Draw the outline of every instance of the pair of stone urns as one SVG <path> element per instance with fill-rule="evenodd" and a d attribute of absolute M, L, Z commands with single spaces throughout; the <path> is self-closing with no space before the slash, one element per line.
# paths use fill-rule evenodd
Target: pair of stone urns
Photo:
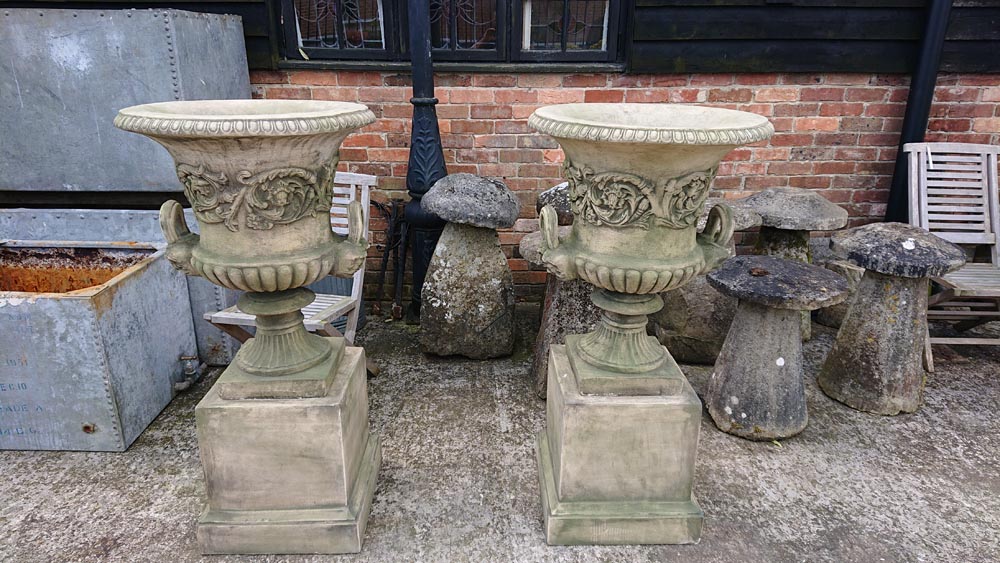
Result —
<path fill-rule="evenodd" d="M 355 202 L 349 210 L 349 235 L 345 238 L 333 235 L 328 217 L 340 143 L 352 132 L 376 120 L 363 105 L 337 102 L 242 100 L 156 103 L 124 109 L 114 121 L 119 128 L 151 137 L 170 152 L 201 233 L 189 232 L 179 203 L 167 202 L 159 213 L 169 260 L 180 270 L 243 293 L 239 309 L 257 316 L 257 329 L 196 409 L 198 439 L 206 480 L 207 505 L 197 524 L 198 541 L 204 553 L 344 553 L 360 551 L 381 459 L 378 437 L 370 433 L 364 350 L 305 331 L 300 310 L 315 298 L 305 286 L 328 275 L 351 276 L 366 257 L 362 208 Z M 541 209 L 542 260 L 561 279 L 581 279 L 596 287 L 591 299 L 603 314 L 594 332 L 569 337 L 549 352 L 546 429 L 538 436 L 537 452 L 546 541 L 551 544 L 693 543 L 700 539 L 703 514 L 691 492 L 702 409 L 700 400 L 665 347 L 646 334 L 647 316 L 662 308 L 661 292 L 680 287 L 729 258 L 733 212 L 723 204 L 712 208 L 703 231 L 695 229 L 719 161 L 736 147 L 769 139 L 774 129 L 764 117 L 732 110 L 663 104 L 572 104 L 539 108 L 529 120 L 531 128 L 555 138 L 563 147 L 574 225 L 560 234 L 554 209 Z"/>

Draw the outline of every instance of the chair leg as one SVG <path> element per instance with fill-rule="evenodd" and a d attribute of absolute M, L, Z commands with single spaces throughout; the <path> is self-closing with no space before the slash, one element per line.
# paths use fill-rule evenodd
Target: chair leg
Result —
<path fill-rule="evenodd" d="M 352 310 L 348 314 L 345 330 L 345 336 L 350 344 L 353 345 L 354 339 L 356 334 L 360 311 L 357 302 Z"/>
<path fill-rule="evenodd" d="M 925 330 L 924 357 L 924 369 L 929 373 L 934 373 L 934 366 L 932 346 L 929 334 L 929 324 Z"/>

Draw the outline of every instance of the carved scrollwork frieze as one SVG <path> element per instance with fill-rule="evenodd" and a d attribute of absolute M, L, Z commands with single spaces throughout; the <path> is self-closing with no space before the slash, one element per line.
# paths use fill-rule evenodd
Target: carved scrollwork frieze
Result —
<path fill-rule="evenodd" d="M 305 217 L 328 212 L 331 199 L 332 175 L 321 171 L 320 178 L 313 172 L 302 168 L 286 167 L 259 172 L 243 170 L 236 174 L 235 182 L 231 182 L 225 173 L 211 171 L 202 166 L 196 166 L 180 163 L 176 168 L 179 179 L 185 187 L 185 192 L 199 220 L 207 224 L 224 223 L 227 229 L 236 233 L 242 225 L 254 230 L 267 230 L 278 224 L 288 224 Z"/>
<path fill-rule="evenodd" d="M 568 160 L 564 164 L 564 174 L 569 183 L 569 193 L 571 209 L 578 218 L 597 226 L 636 227 L 647 230 L 654 225 L 662 225 L 676 229 L 688 228 L 695 225 L 708 196 L 710 184 L 717 168 L 692 173 L 657 184 L 646 178 L 626 172 L 609 172 L 595 173 L 589 166 L 578 167 Z"/>

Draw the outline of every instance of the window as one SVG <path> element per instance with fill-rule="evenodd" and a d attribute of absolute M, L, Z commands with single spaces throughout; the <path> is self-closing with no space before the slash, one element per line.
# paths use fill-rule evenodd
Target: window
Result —
<path fill-rule="evenodd" d="M 618 39 L 622 25 L 622 0 L 430 0 L 431 42 L 435 61 L 554 62 L 612 62 L 616 60 Z M 282 17 L 287 57 L 292 59 L 407 60 L 407 39 L 406 0 L 282 0 Z"/>

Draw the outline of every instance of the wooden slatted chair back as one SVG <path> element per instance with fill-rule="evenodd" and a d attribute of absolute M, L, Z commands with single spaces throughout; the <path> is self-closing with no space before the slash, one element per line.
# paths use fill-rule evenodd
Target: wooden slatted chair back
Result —
<path fill-rule="evenodd" d="M 364 231 L 363 235 L 366 241 L 369 237 L 370 209 L 370 190 L 378 185 L 377 176 L 353 173 L 336 172 L 334 179 L 333 193 L 331 211 L 331 229 L 340 236 L 348 236 L 348 207 L 352 201 L 359 201 L 362 206 L 364 217 Z M 352 297 L 360 299 L 364 277 L 364 264 L 354 275 L 352 289 Z"/>
<path fill-rule="evenodd" d="M 910 223 L 921 227 L 953 243 L 965 245 L 990 245 L 993 264 L 1000 265 L 998 238 L 1000 231 L 1000 213 L 998 205 L 997 157 L 1000 147 L 988 145 L 957 143 L 909 143 L 904 145 L 904 151 L 908 154 L 909 174 Z"/>

